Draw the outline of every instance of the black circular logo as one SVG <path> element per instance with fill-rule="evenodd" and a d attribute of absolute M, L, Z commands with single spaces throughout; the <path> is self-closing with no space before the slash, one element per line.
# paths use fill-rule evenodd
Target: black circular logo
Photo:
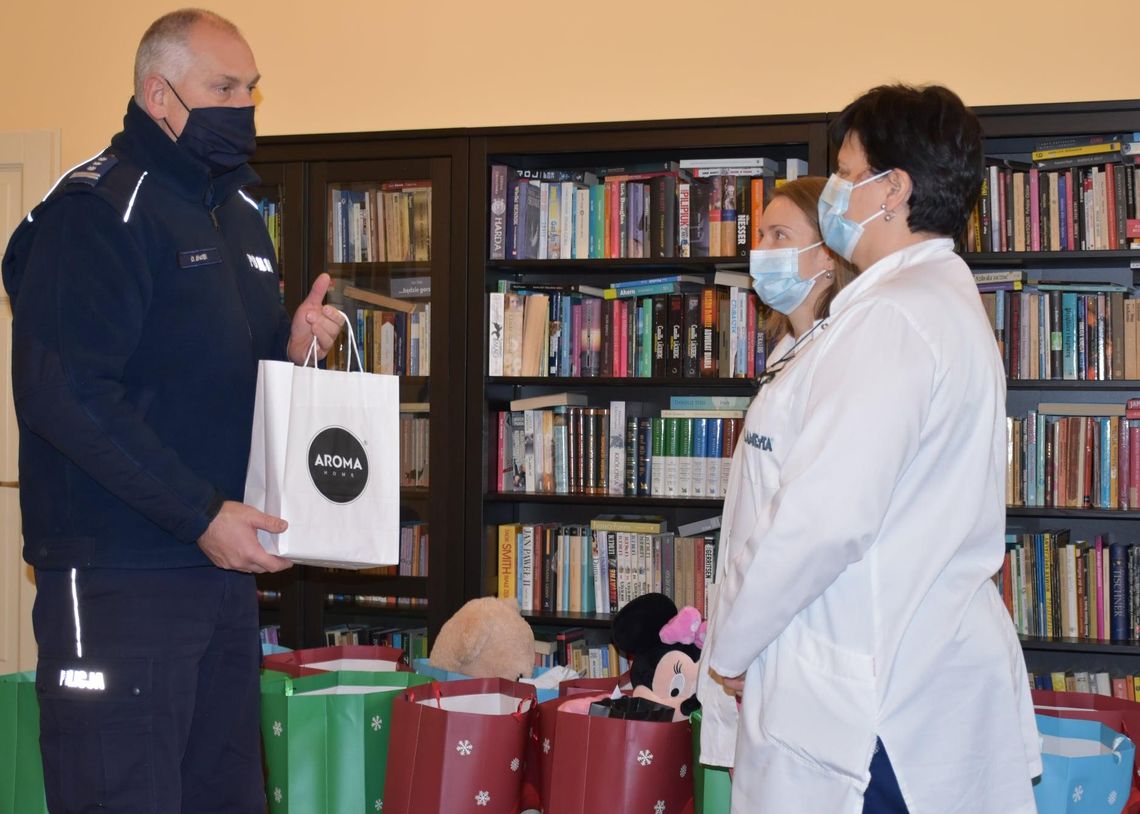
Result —
<path fill-rule="evenodd" d="M 321 430 L 313 439 L 309 447 L 308 460 L 310 476 L 317 490 L 327 499 L 338 504 L 350 503 L 360 496 L 365 488 L 368 478 L 368 462 L 364 447 L 356 437 L 344 428 L 333 426 Z"/>

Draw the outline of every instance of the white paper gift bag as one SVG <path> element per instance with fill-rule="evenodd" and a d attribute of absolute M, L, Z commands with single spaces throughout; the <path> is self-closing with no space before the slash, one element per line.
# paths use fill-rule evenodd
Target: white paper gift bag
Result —
<path fill-rule="evenodd" d="M 278 535 L 259 530 L 259 541 L 267 551 L 300 563 L 358 569 L 399 563 L 399 381 L 397 376 L 323 369 L 284 362 L 260 361 L 259 366 L 251 447 L 244 502 L 288 522 L 288 530 Z M 356 348 L 355 339 L 346 316 L 350 350 Z M 309 357 L 315 360 L 315 343 Z"/>

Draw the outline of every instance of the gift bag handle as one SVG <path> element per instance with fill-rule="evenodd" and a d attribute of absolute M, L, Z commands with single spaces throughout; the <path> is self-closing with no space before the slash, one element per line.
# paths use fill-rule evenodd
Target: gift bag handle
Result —
<path fill-rule="evenodd" d="M 346 355 L 345 371 L 351 371 L 351 364 L 354 353 L 359 372 L 364 371 L 359 351 L 349 317 L 345 312 L 339 309 L 334 309 L 344 318 L 344 326 L 347 332 L 349 349 Z M 314 335 L 303 365 L 308 367 L 311 359 L 313 368 L 317 366 L 318 343 Z"/>

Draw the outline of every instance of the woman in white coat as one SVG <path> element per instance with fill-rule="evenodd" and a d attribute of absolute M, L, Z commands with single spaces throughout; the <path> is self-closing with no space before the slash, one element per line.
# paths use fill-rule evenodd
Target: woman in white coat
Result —
<path fill-rule="evenodd" d="M 820 230 L 827 247 L 853 262 L 860 275 L 832 300 L 827 317 L 787 363 L 774 364 L 749 411 L 733 464 L 698 690 L 704 709 L 700 759 L 709 764 L 734 766 L 732 814 L 859 814 L 865 812 L 1016 814 L 1035 812 L 1031 779 L 1042 770 L 1024 663 L 1011 621 L 991 579 L 1004 555 L 1005 378 L 993 336 L 968 267 L 954 254 L 951 237 L 960 233 L 981 186 L 983 159 L 980 125 L 955 94 L 942 87 L 882 86 L 853 101 L 832 126 L 839 164 L 819 199 Z M 801 278 L 815 274 L 800 254 Z"/>

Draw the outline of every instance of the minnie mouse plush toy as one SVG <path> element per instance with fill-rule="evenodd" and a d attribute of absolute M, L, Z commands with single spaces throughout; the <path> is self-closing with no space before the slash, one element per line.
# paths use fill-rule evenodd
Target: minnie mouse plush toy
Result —
<path fill-rule="evenodd" d="M 679 610 L 670 598 L 660 593 L 649 593 L 636 598 L 624 606 L 616 615 L 613 622 L 613 639 L 615 646 L 631 658 L 630 678 L 634 696 L 646 698 L 675 709 L 674 720 L 684 720 L 701 705 L 695 695 L 698 664 L 707 626 L 695 607 L 687 606 Z"/>

